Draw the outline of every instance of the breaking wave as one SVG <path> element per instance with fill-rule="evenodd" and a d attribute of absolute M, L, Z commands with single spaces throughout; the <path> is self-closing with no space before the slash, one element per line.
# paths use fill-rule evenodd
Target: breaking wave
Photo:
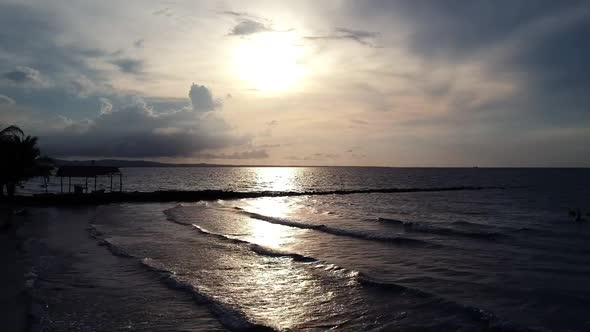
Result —
<path fill-rule="evenodd" d="M 208 295 L 196 286 L 176 274 L 175 272 L 156 260 L 149 258 L 141 258 L 130 254 L 104 237 L 103 233 L 99 231 L 95 225 L 90 225 L 87 229 L 90 236 L 96 239 L 101 245 L 105 245 L 113 255 L 138 259 L 142 265 L 151 271 L 159 274 L 161 281 L 170 288 L 187 292 L 191 295 L 196 303 L 208 306 L 224 326 L 233 331 L 245 332 L 256 331 L 267 332 L 276 331 L 273 328 L 252 322 L 241 312 L 223 303 Z"/>
<path fill-rule="evenodd" d="M 308 229 L 339 236 L 344 236 L 358 239 L 396 244 L 401 245 L 409 245 L 429 247 L 439 247 L 440 245 L 417 239 L 399 236 L 384 236 L 368 233 L 332 227 L 321 224 L 313 224 L 289 220 L 289 219 L 273 217 L 247 211 L 240 208 L 235 208 L 240 213 L 246 215 L 252 218 L 276 224 L 303 229 Z"/>
<path fill-rule="evenodd" d="M 328 266 L 330 271 L 337 271 L 343 279 L 342 282 L 351 287 L 375 288 L 382 292 L 393 292 L 400 295 L 407 294 L 427 299 L 451 310 L 455 310 L 464 314 L 479 322 L 483 325 L 486 330 L 502 332 L 508 332 L 531 331 L 529 328 L 515 325 L 508 321 L 501 320 L 492 313 L 482 309 L 470 306 L 466 306 L 452 301 L 447 300 L 429 292 L 407 286 L 397 283 L 376 279 L 366 275 L 360 271 L 348 269 L 318 259 L 313 257 L 301 255 L 296 253 L 283 252 L 272 249 L 227 235 L 211 232 L 195 224 L 191 224 L 192 227 L 203 235 L 213 237 L 219 240 L 236 244 L 247 248 L 257 254 L 270 257 L 284 257 L 289 258 L 296 262 L 311 263 L 310 268 L 317 267 L 324 268 Z M 194 286 L 180 281 L 178 288 L 187 289 L 198 294 L 198 290 L 194 290 Z M 172 272 L 172 278 L 176 284 L 178 281 Z M 159 266 L 153 266 L 154 269 L 161 270 Z M 228 308 L 223 310 L 228 313 Z M 238 315 L 234 313 L 232 317 Z"/>

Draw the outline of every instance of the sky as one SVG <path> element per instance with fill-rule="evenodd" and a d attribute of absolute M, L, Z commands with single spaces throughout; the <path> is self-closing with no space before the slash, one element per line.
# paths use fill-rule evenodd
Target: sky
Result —
<path fill-rule="evenodd" d="M 171 162 L 199 162 L 232 164 L 417 166 L 590 167 L 590 1 L 518 0 L 437 0 L 215 1 L 138 1 L 0 0 L 0 125 L 16 124 L 39 139 L 43 154 L 59 158 L 88 159 L 109 158 L 144 159 Z"/>

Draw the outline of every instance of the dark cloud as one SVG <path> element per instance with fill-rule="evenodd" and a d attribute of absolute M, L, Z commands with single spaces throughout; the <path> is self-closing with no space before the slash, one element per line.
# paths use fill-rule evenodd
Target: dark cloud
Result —
<path fill-rule="evenodd" d="M 5 95 L 0 94 L 0 105 L 4 104 L 13 105 L 15 104 L 15 100 Z"/>
<path fill-rule="evenodd" d="M 245 12 L 240 12 L 236 11 L 226 10 L 227 11 L 218 12 L 223 15 L 227 15 L 236 18 L 238 22 L 235 24 L 228 34 L 230 36 L 247 36 L 259 33 L 268 32 L 288 32 L 294 29 L 278 30 L 273 27 L 271 21 L 255 15 Z"/>
<path fill-rule="evenodd" d="M 207 149 L 221 148 L 233 145 L 235 141 L 223 141 L 218 137 L 193 133 L 189 131 L 173 132 L 122 132 L 117 135 L 109 136 L 95 136 L 91 130 L 89 133 L 79 134 L 66 134 L 50 136 L 40 143 L 42 147 L 50 156 L 65 157 L 75 156 L 84 157 L 106 157 L 139 158 L 178 157 L 189 157 L 194 156 L 196 152 Z M 71 144 L 70 139 L 76 139 L 77 143 Z"/>
<path fill-rule="evenodd" d="M 28 86 L 35 87 L 42 87 L 47 84 L 39 71 L 33 68 L 25 66 L 19 66 L 12 70 L 1 75 L 6 80 L 18 85 Z"/>
<path fill-rule="evenodd" d="M 541 0 L 509 1 L 480 1 L 458 0 L 445 1 L 371 0 L 369 1 L 349 1 L 349 10 L 357 17 L 369 20 L 383 19 L 392 22 L 396 22 L 407 31 L 406 45 L 409 51 L 424 63 L 429 68 L 444 68 L 451 69 L 467 63 L 479 63 L 480 68 L 498 77 L 504 77 L 518 89 L 514 96 L 506 96 L 483 103 L 473 101 L 480 97 L 458 92 L 454 89 L 453 79 L 432 84 L 422 85 L 428 95 L 437 98 L 454 97 L 453 107 L 462 117 L 469 113 L 485 113 L 497 117 L 499 122 L 486 122 L 490 126 L 497 126 L 499 130 L 504 122 L 515 121 L 522 123 L 524 128 L 541 127 L 553 128 L 573 124 L 577 126 L 590 123 L 590 80 L 585 73 L 590 73 L 590 45 L 586 40 L 590 32 L 590 6 L 587 1 L 580 0 L 564 1 Z M 428 71 L 419 75 L 427 77 Z"/>
<path fill-rule="evenodd" d="M 87 47 L 79 43 L 64 43 L 63 37 L 71 28 L 65 25 L 65 20 L 60 20 L 52 10 L 41 6 L 28 6 L 24 4 L 8 4 L 0 3 L 0 51 L 2 58 L 0 65 L 0 84 L 4 93 L 19 101 L 22 106 L 40 111 L 44 116 L 49 117 L 64 114 L 78 119 L 90 116 L 96 112 L 100 97 L 119 95 L 110 84 L 111 71 L 100 69 L 105 67 L 96 64 L 107 63 L 113 59 L 112 52 L 91 47 Z M 137 65 L 120 63 L 129 70 L 137 69 Z M 125 99 L 128 97 L 122 96 L 116 98 Z"/>
<path fill-rule="evenodd" d="M 3 60 L 0 64 L 0 71 L 7 71 L 7 65 L 11 70 L 16 66 L 21 66 L 25 65 L 38 71 L 49 77 L 56 74 L 74 71 L 92 78 L 103 79 L 98 70 L 88 65 L 87 59 L 107 56 L 109 52 L 76 44 L 64 44 L 60 37 L 68 29 L 61 20 L 55 18 L 55 13 L 35 7 L 17 4 L 0 4 L 0 48 L 3 54 Z"/>
<path fill-rule="evenodd" d="M 140 74 L 143 70 L 144 65 L 143 61 L 137 59 L 127 58 L 121 58 L 119 59 L 115 59 L 110 61 L 113 65 L 117 66 L 122 72 L 133 74 Z"/>
<path fill-rule="evenodd" d="M 354 30 L 346 28 L 336 28 L 334 33 L 326 35 L 308 36 L 303 37 L 309 40 L 350 40 L 358 43 L 365 46 L 377 47 L 376 41 L 380 34 L 376 32 L 373 32 L 361 30 Z"/>
<path fill-rule="evenodd" d="M 263 32 L 275 31 L 269 27 L 265 24 L 251 19 L 243 19 L 238 23 L 230 30 L 229 35 L 234 36 L 245 36 Z"/>
<path fill-rule="evenodd" d="M 587 2 L 582 0 L 560 1 L 544 0 L 506 1 L 508 0 L 492 1 L 451 0 L 447 2 L 433 1 L 417 1 L 405 0 L 399 1 L 375 0 L 356 4 L 355 7 L 362 12 L 368 12 L 372 15 L 382 15 L 387 12 L 395 19 L 412 27 L 410 38 L 412 47 L 419 53 L 430 55 L 464 56 L 478 50 L 503 41 L 511 37 L 516 31 L 530 27 L 531 23 L 541 19 L 556 17 L 559 13 L 573 9 L 587 10 Z"/>
<path fill-rule="evenodd" d="M 63 129 L 40 134 L 42 148 L 50 155 L 60 157 L 76 156 L 85 157 L 131 157 L 135 158 L 152 157 L 192 157 L 205 150 L 233 147 L 247 143 L 249 138 L 235 136 L 230 132 L 230 128 L 223 119 L 212 112 L 203 112 L 186 107 L 170 111 L 157 110 L 140 98 L 136 98 L 133 104 L 120 108 L 114 107 L 110 99 L 101 98 L 100 111 L 97 116 L 89 119 L 76 121 L 63 117 Z M 202 90 L 207 88 L 201 85 Z"/>
<path fill-rule="evenodd" d="M 552 122 L 573 121 L 579 121 L 581 115 L 585 115 L 586 123 L 590 123 L 590 95 L 588 91 L 590 87 L 590 78 L 585 74 L 590 72 L 590 45 L 587 41 L 587 37 L 590 33 L 590 6 L 587 6 L 588 10 L 585 19 L 569 24 L 565 27 L 544 33 L 542 38 L 532 40 L 524 47 L 516 52 L 515 56 L 508 60 L 512 68 L 518 68 L 527 73 L 528 92 L 531 99 L 523 100 L 528 107 L 542 112 L 536 112 Z"/>
<path fill-rule="evenodd" d="M 222 154 L 213 154 L 209 153 L 199 154 L 197 157 L 204 159 L 232 159 L 236 160 L 243 159 L 265 159 L 269 157 L 268 153 L 264 150 L 255 150 L 239 152 L 235 152 L 230 154 L 220 153 Z"/>
<path fill-rule="evenodd" d="M 211 111 L 220 106 L 220 102 L 214 100 L 212 95 L 208 88 L 202 85 L 198 85 L 193 83 L 189 91 L 189 97 L 193 110 L 198 111 Z"/>

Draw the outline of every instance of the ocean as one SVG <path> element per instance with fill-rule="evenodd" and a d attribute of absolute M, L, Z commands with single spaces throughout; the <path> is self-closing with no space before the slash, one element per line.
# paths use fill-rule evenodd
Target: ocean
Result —
<path fill-rule="evenodd" d="M 226 330 L 258 329 L 320 331 L 327 330 L 362 331 L 370 330 L 437 331 L 590 331 L 590 222 L 574 222 L 568 214 L 569 209 L 580 208 L 584 215 L 590 212 L 590 169 L 393 168 L 301 167 L 231 167 L 209 168 L 124 168 L 123 190 L 130 191 L 222 189 L 232 191 L 288 191 L 309 193 L 309 195 L 164 204 L 112 204 L 94 209 L 88 228 L 92 237 L 85 241 L 103 243 L 113 254 L 138 263 L 125 278 L 156 273 L 160 278 L 135 284 L 150 290 L 160 287 L 191 294 L 196 306 L 205 306 Z M 313 195 L 312 191 L 439 187 L 485 187 L 479 190 Z M 150 315 L 166 314 L 168 306 L 149 306 Z M 32 181 L 23 190 L 30 193 L 42 190 Z M 52 179 L 49 190 L 59 189 L 59 181 Z M 108 188 L 107 182 L 100 182 L 97 187 Z"/>

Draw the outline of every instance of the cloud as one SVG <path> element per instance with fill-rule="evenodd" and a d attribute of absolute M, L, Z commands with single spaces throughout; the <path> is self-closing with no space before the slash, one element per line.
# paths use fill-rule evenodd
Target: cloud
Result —
<path fill-rule="evenodd" d="M 9 98 L 1 100 L 2 118 L 22 119 L 30 113 L 30 123 L 40 124 L 34 134 L 42 134 L 42 145 L 64 139 L 61 147 L 69 153 L 94 150 L 104 153 L 129 153 L 125 142 L 139 144 L 160 138 L 164 143 L 151 154 L 192 154 L 264 149 L 258 145 L 238 146 L 249 139 L 231 135 L 234 130 L 257 137 L 267 128 L 277 139 L 262 139 L 263 143 L 282 143 L 281 149 L 267 151 L 309 158 L 319 158 L 303 151 L 337 151 L 344 159 L 360 151 L 344 153 L 351 144 L 371 146 L 371 158 L 385 164 L 464 160 L 467 165 L 474 164 L 496 145 L 497 138 L 505 140 L 494 156 L 499 163 L 530 154 L 529 160 L 551 160 L 531 144 L 514 153 L 522 132 L 536 131 L 540 142 L 551 129 L 578 130 L 575 139 L 558 141 L 550 149 L 568 151 L 566 144 L 582 144 L 590 138 L 588 131 L 579 131 L 590 124 L 590 81 L 585 73 L 590 72 L 590 48 L 586 40 L 590 32 L 590 8 L 586 1 L 561 1 L 545 0 L 495 3 L 458 0 L 442 3 L 434 1 L 344 0 L 335 5 L 321 2 L 313 6 L 293 4 L 279 8 L 264 8 L 264 12 L 290 23 L 309 38 L 305 41 L 293 35 L 293 43 L 304 44 L 296 60 L 306 71 L 305 79 L 287 93 L 243 93 L 242 83 L 227 75 L 226 58 L 221 56 L 233 37 L 219 40 L 212 37 L 224 34 L 247 38 L 283 28 L 278 23 L 240 11 L 226 11 L 222 20 L 210 18 L 214 5 L 202 1 L 159 5 L 170 7 L 153 14 L 172 17 L 172 21 L 154 17 L 131 3 L 117 7 L 117 15 L 102 15 L 111 12 L 115 2 L 107 0 L 89 7 L 72 3 L 67 7 L 22 1 L 0 2 L 0 93 Z M 208 87 L 194 86 L 186 99 L 186 85 L 196 74 L 224 87 L 216 96 Z M 227 91 L 235 95 L 227 111 L 215 112 Z M 464 141 L 478 142 L 472 150 L 458 149 L 456 153 L 449 148 Z M 100 142 L 120 147 L 120 152 L 105 151 Z M 125 18 L 136 14 L 136 27 L 129 28 Z M 13 74 L 20 65 L 38 72 Z M 49 84 L 32 90 L 36 77 Z M 144 46 L 177 52 L 146 52 Z M 61 130 L 42 132 L 43 123 Z M 280 121 L 280 128 L 264 124 L 273 119 Z M 257 4 L 249 4 L 244 10 L 263 10 Z M 305 22 L 289 22 L 293 17 L 307 17 Z M 139 94 L 144 103 L 131 100 Z M 140 146 L 138 154 L 151 153 Z M 10 100 L 16 100 L 19 106 L 11 106 Z M 240 128 L 230 128 L 230 120 Z M 121 73 L 141 74 L 142 78 Z M 224 150 L 211 151 L 216 145 Z"/>
<path fill-rule="evenodd" d="M 62 116 L 63 126 L 58 130 L 46 132 L 39 135 L 42 149 L 50 155 L 58 157 L 127 157 L 132 158 L 187 157 L 194 156 L 205 150 L 225 148 L 246 144 L 250 138 L 233 135 L 230 127 L 223 119 L 211 112 L 203 112 L 186 107 L 170 111 L 157 110 L 137 96 L 134 102 L 122 107 L 115 107 L 109 99 L 101 98 L 100 113 L 92 118 L 76 121 Z M 209 90 L 204 86 L 197 86 L 202 89 Z"/>
<path fill-rule="evenodd" d="M 234 36 L 245 36 L 262 32 L 268 32 L 274 30 L 262 23 L 251 19 L 244 19 L 238 23 L 233 27 L 229 33 L 229 35 Z"/>
<path fill-rule="evenodd" d="M 167 7 L 160 9 L 153 12 L 152 15 L 157 16 L 168 16 L 168 17 L 173 15 L 172 11 L 170 7 Z"/>
<path fill-rule="evenodd" d="M 10 105 L 14 105 L 15 103 L 14 99 L 11 98 L 5 95 L 0 94 L 0 105 L 5 104 L 6 106 L 6 104 Z"/>
<path fill-rule="evenodd" d="M 103 115 L 112 113 L 113 107 L 113 106 L 110 100 L 106 98 L 102 97 L 98 100 L 100 100 L 100 114 Z"/>
<path fill-rule="evenodd" d="M 240 18 L 254 18 L 256 17 L 246 12 L 241 12 L 229 10 L 225 10 L 225 11 L 218 12 L 221 14 L 232 16 Z"/>
<path fill-rule="evenodd" d="M 504 95 L 496 102 L 478 106 L 482 110 L 496 111 L 500 101 L 504 109 L 513 108 L 514 114 L 528 112 L 535 114 L 534 121 L 554 126 L 555 121 L 583 117 L 590 104 L 590 96 L 585 92 L 590 86 L 590 80 L 580 73 L 590 72 L 590 48 L 584 40 L 590 32 L 590 8 L 585 1 L 561 1 L 542 0 L 531 2 L 525 1 L 501 5 L 488 2 L 476 2 L 465 0 L 454 1 L 450 4 L 436 1 L 426 2 L 374 0 L 376 1 L 350 2 L 350 10 L 359 16 L 369 19 L 383 18 L 390 22 L 396 22 L 407 31 L 404 43 L 411 55 L 422 61 L 429 69 L 458 68 L 470 62 L 479 67 L 471 70 L 487 71 L 496 76 L 504 75 L 510 83 L 520 88 L 519 93 L 509 98 Z M 441 97 L 455 94 L 452 84 L 461 79 L 457 73 L 450 70 L 449 86 L 439 85 Z M 470 108 L 457 105 L 461 110 Z"/>
<path fill-rule="evenodd" d="M 114 65 L 120 69 L 123 72 L 131 74 L 138 74 L 142 72 L 143 70 L 144 65 L 143 61 L 137 59 L 127 58 L 121 58 L 119 59 L 115 59 L 110 61 L 110 63 Z"/>
<path fill-rule="evenodd" d="M 341 156 L 337 154 L 327 153 L 315 153 L 305 156 L 288 156 L 283 158 L 287 160 L 302 161 L 331 161 L 340 157 Z"/>
<path fill-rule="evenodd" d="M 281 147 L 281 144 L 261 144 L 263 145 L 259 145 L 258 147 L 263 149 L 272 148 L 276 148 Z"/>
<path fill-rule="evenodd" d="M 338 154 L 324 153 L 315 153 L 313 156 L 319 159 L 323 159 L 327 158 L 329 159 L 338 158 L 339 156 Z"/>
<path fill-rule="evenodd" d="M 272 136 L 272 132 L 274 128 L 276 128 L 279 124 L 280 123 L 276 120 L 272 120 L 265 123 L 263 128 L 260 132 L 259 135 L 262 136 Z"/>
<path fill-rule="evenodd" d="M 199 154 L 197 157 L 204 159 L 232 159 L 236 160 L 245 159 L 265 159 L 269 157 L 268 153 L 264 150 L 255 150 L 239 152 L 235 152 L 231 154 L 227 154 L 223 153 L 219 154 L 213 154 L 209 153 Z"/>
<path fill-rule="evenodd" d="M 369 122 L 363 120 L 355 119 L 349 119 L 349 120 L 351 123 L 364 126 L 369 125 Z"/>
<path fill-rule="evenodd" d="M 87 98 L 91 96 L 110 94 L 114 94 L 113 87 L 107 83 L 93 80 L 82 74 L 74 74 L 72 75 L 68 75 L 64 78 L 65 82 L 61 83 L 65 86 L 63 88 L 70 94 L 76 96 L 80 98 Z"/>
<path fill-rule="evenodd" d="M 227 10 L 220 12 L 220 14 L 227 15 L 231 16 L 238 19 L 238 23 L 234 25 L 228 34 L 230 36 L 246 36 L 266 32 L 288 32 L 294 29 L 280 30 L 274 29 L 271 24 L 271 21 L 246 12 L 242 12 Z"/>
<path fill-rule="evenodd" d="M 334 33 L 326 35 L 308 36 L 303 37 L 309 40 L 350 40 L 358 43 L 365 46 L 373 47 L 377 47 L 376 41 L 380 34 L 376 32 L 367 31 L 361 30 L 356 30 L 345 28 L 336 28 Z"/>
<path fill-rule="evenodd" d="M 220 102 L 214 100 L 211 93 L 208 88 L 203 85 L 199 85 L 193 83 L 189 91 L 189 96 L 192 106 L 193 110 L 198 111 L 203 111 L 205 112 L 214 110 L 217 107 L 221 106 Z"/>
<path fill-rule="evenodd" d="M 108 56 L 109 52 L 93 47 L 86 47 L 76 42 L 64 42 L 64 37 L 69 30 L 65 25 L 65 21 L 56 16 L 54 11 L 40 5 L 31 6 L 24 4 L 12 4 L 0 3 L 0 45 L 2 45 L 0 52 L 1 59 L 0 70 L 24 65 L 43 74 L 42 78 L 46 78 L 73 72 L 84 75 L 92 79 L 104 79 L 97 67 L 90 64 L 93 60 Z M 23 73 L 15 73 L 9 76 L 14 80 L 26 80 L 28 74 L 34 77 L 34 73 L 25 69 Z"/>
<path fill-rule="evenodd" d="M 361 30 L 354 30 L 346 28 L 337 28 L 336 30 L 342 38 L 350 39 L 364 45 L 371 46 L 373 45 L 374 41 L 378 38 L 380 34 L 376 32 L 367 31 Z"/>
<path fill-rule="evenodd" d="M 133 43 L 133 46 L 136 48 L 144 48 L 145 42 L 145 40 L 143 39 L 139 39 L 137 40 Z"/>
<path fill-rule="evenodd" d="M 9 81 L 14 84 L 22 86 L 33 87 L 44 87 L 48 86 L 48 82 L 44 79 L 39 71 L 33 68 L 25 66 L 18 66 L 13 70 L 5 73 L 1 75 L 5 80 Z"/>

